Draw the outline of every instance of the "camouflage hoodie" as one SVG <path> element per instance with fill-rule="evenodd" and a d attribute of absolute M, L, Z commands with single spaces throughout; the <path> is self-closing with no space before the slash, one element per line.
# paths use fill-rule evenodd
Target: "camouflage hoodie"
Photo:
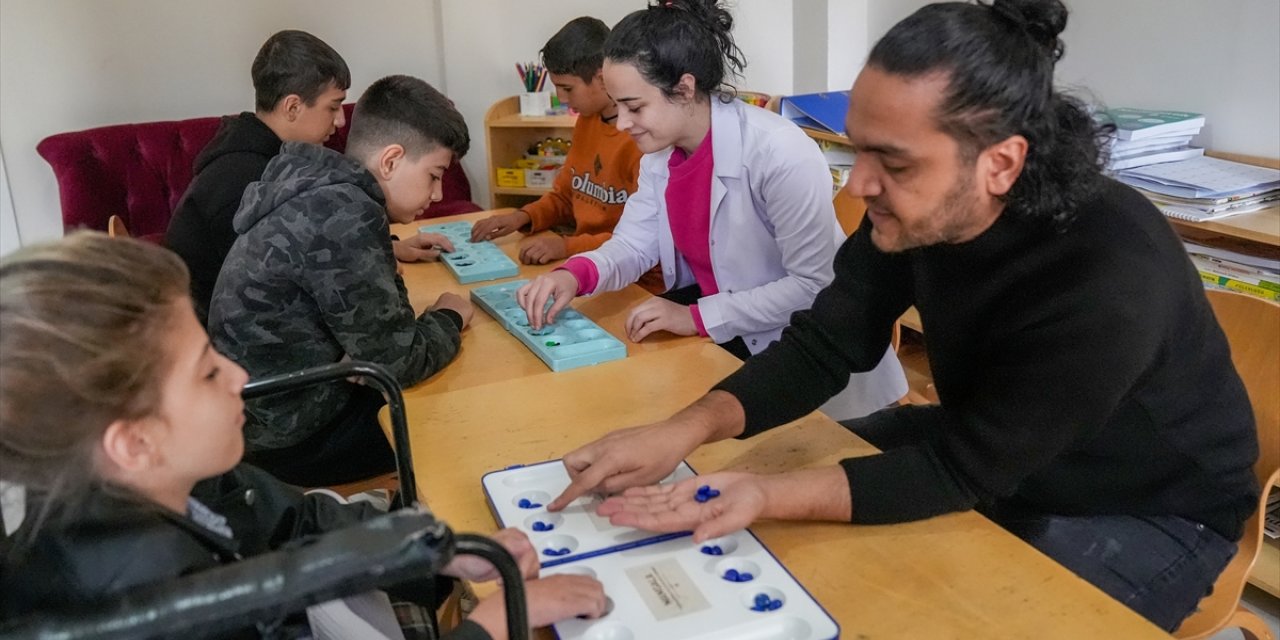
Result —
<path fill-rule="evenodd" d="M 261 180 L 248 186 L 233 222 L 237 237 L 215 285 L 209 322 L 213 345 L 256 378 L 349 359 L 374 362 L 387 367 L 403 386 L 413 385 L 439 370 L 454 358 L 460 345 L 460 321 L 443 312 L 429 312 L 415 318 L 402 278 L 397 275 L 383 193 L 373 176 L 357 161 L 324 147 L 290 141 L 268 165 Z M 299 443 L 339 415 L 351 395 L 352 383 L 339 382 L 247 402 L 246 439 L 251 450 L 278 449 Z"/>

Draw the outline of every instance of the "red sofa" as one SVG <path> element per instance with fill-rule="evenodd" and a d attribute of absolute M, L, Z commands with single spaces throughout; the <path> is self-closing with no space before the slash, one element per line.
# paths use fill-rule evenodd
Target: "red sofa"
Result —
<path fill-rule="evenodd" d="M 212 138 L 220 122 L 218 116 L 185 120 L 116 125 L 50 136 L 37 144 L 37 151 L 53 168 L 59 189 L 64 230 L 87 228 L 106 231 L 110 215 L 120 215 L 132 235 L 162 241 L 173 211 L 191 181 L 195 157 Z M 442 201 L 432 205 L 420 218 L 437 217 L 477 211 L 482 209 L 471 200 L 471 188 L 461 165 L 456 160 L 444 175 Z M 331 136 L 325 146 L 342 151 L 345 147 L 353 104 L 346 104 L 348 124 Z"/>

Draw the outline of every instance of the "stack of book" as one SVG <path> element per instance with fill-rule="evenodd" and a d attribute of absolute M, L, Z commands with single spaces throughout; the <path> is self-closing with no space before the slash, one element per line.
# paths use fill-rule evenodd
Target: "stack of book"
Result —
<path fill-rule="evenodd" d="M 850 177 L 855 156 L 850 146 L 824 141 L 816 141 L 829 167 L 833 182 L 833 193 L 844 187 Z"/>
<path fill-rule="evenodd" d="M 1205 246 L 1190 242 L 1184 242 L 1186 250 L 1207 288 L 1230 290 L 1273 301 L 1280 300 L 1280 260 L 1257 257 L 1219 248 Z"/>
<path fill-rule="evenodd" d="M 1156 164 L 1120 171 L 1115 175 L 1118 180 L 1136 188 L 1145 195 L 1167 216 L 1197 222 L 1203 222 L 1264 209 L 1280 201 L 1280 170 L 1240 163 L 1217 158 L 1203 156 L 1185 160 Z"/>
<path fill-rule="evenodd" d="M 1163 111 L 1126 108 L 1116 108 L 1104 111 L 1101 119 L 1116 125 L 1115 136 L 1110 142 L 1108 170 L 1114 172 L 1158 163 L 1189 159 L 1203 154 L 1203 149 L 1190 146 L 1192 138 L 1199 133 L 1206 120 L 1201 114 L 1176 111 Z"/>

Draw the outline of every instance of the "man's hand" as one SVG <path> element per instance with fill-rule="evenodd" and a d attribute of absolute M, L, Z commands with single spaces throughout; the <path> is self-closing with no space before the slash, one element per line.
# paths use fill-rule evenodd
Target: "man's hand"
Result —
<path fill-rule="evenodd" d="M 442 250 L 446 252 L 451 252 L 455 249 L 450 239 L 446 236 L 434 233 L 419 233 L 409 238 L 393 242 L 393 251 L 397 261 L 411 263 L 438 260 Z"/>
<path fill-rule="evenodd" d="M 540 275 L 519 288 L 516 292 L 515 298 L 525 312 L 531 327 L 536 330 L 541 329 L 543 325 L 554 322 L 556 315 L 567 306 L 577 294 L 579 284 L 576 277 L 570 271 L 557 269 L 551 272 Z M 552 305 L 545 311 L 547 300 L 554 298 Z"/>
<path fill-rule="evenodd" d="M 618 430 L 565 455 L 563 461 L 572 481 L 565 491 L 548 505 L 549 511 L 559 511 L 584 494 L 594 491 L 613 493 L 631 487 L 656 483 L 671 473 L 679 463 L 706 439 L 693 428 L 668 421 Z"/>
<path fill-rule="evenodd" d="M 634 342 L 639 342 L 656 331 L 665 331 L 678 335 L 690 336 L 698 333 L 690 308 L 660 297 L 653 297 L 631 309 L 625 324 L 625 329 L 630 340 Z"/>
<path fill-rule="evenodd" d="M 609 498 L 598 507 L 598 515 L 609 517 L 611 524 L 659 532 L 694 531 L 694 541 L 698 543 L 747 528 L 765 512 L 767 498 L 759 476 L 754 474 L 726 472 L 690 478 L 672 485 L 658 485 L 630 488 L 622 495 Z M 699 488 L 704 486 L 720 494 L 701 502 L 696 499 Z"/>
<path fill-rule="evenodd" d="M 530 216 L 520 208 L 511 213 L 495 215 L 478 221 L 472 226 L 470 241 L 477 242 L 495 239 L 512 233 L 531 222 Z"/>
<path fill-rule="evenodd" d="M 605 613 L 606 599 L 601 583 L 591 577 L 579 575 L 562 574 L 525 582 L 525 590 L 530 627 L 542 627 L 576 616 L 597 618 Z M 494 640 L 506 640 L 505 604 L 501 594 L 493 594 L 483 599 L 468 618 L 483 627 Z"/>
<path fill-rule="evenodd" d="M 536 264 L 544 264 L 567 257 L 568 253 L 566 242 L 562 236 L 555 234 L 544 234 L 538 236 L 530 237 L 522 242 L 519 257 L 522 263 L 531 265 Z"/>
<path fill-rule="evenodd" d="M 512 555 L 520 569 L 522 576 L 526 579 L 538 578 L 540 564 L 538 554 L 525 534 L 515 528 L 508 528 L 499 531 L 489 538 L 498 543 Z M 443 574 L 474 582 L 485 582 L 497 579 L 499 575 L 491 563 L 477 556 L 458 555 L 442 570 Z"/>
<path fill-rule="evenodd" d="M 615 493 L 631 487 L 654 484 L 671 473 L 679 462 L 700 445 L 741 434 L 745 424 L 745 416 L 741 405 L 735 397 L 724 391 L 714 390 L 666 421 L 616 431 L 565 455 L 563 460 L 571 480 L 570 485 L 547 506 L 550 511 L 561 510 L 579 497 L 591 491 Z"/>
<path fill-rule="evenodd" d="M 474 314 L 474 306 L 469 300 L 450 292 L 445 292 L 440 295 L 437 300 L 428 310 L 435 311 L 446 309 L 452 310 L 456 312 L 461 316 L 463 323 L 462 328 L 466 328 L 470 323 Z"/>

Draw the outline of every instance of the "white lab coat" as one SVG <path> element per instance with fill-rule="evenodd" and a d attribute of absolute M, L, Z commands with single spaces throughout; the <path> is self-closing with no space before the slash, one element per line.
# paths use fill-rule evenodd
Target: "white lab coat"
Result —
<path fill-rule="evenodd" d="M 818 146 L 792 123 L 774 113 L 734 100 L 726 102 L 712 95 L 713 180 L 711 194 L 710 257 L 719 292 L 697 302 L 708 335 L 719 344 L 740 336 L 754 355 L 779 338 L 792 313 L 810 307 L 817 293 L 833 280 L 833 259 L 844 236 L 836 219 L 831 198 L 831 176 Z M 593 294 L 620 289 L 636 281 L 655 264 L 661 263 L 667 290 L 696 283 L 690 267 L 676 249 L 667 214 L 665 193 L 669 176 L 668 163 L 672 148 L 642 156 L 638 189 L 629 199 L 611 238 L 596 250 L 578 255 L 594 262 L 600 277 Z M 906 380 L 895 354 L 889 351 L 873 371 L 853 375 L 850 387 L 822 407 L 834 419 L 860 417 L 893 403 L 906 394 Z"/>

